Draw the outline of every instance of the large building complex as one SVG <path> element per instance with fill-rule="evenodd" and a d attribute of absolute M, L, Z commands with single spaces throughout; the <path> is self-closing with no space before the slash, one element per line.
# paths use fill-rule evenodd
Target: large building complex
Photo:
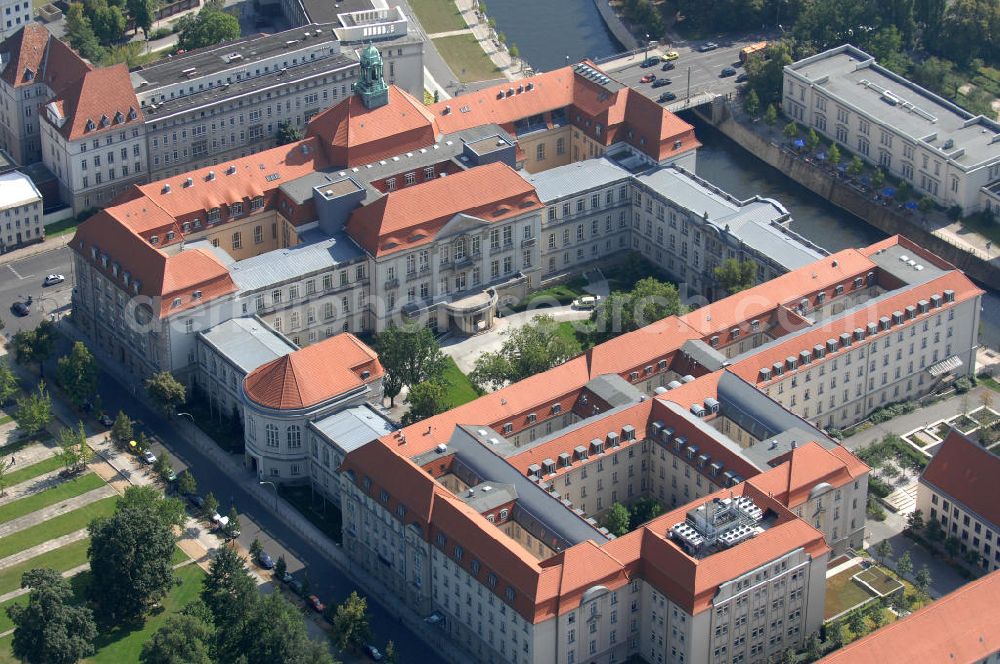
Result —
<path fill-rule="evenodd" d="M 374 39 L 382 46 L 385 78 L 413 95 L 423 95 L 423 41 L 407 34 L 407 21 L 370 8 L 367 12 L 338 11 L 332 23 L 317 24 L 269 35 L 255 35 L 185 54 L 130 71 L 123 65 L 101 68 L 90 66 L 40 24 L 31 23 L 0 44 L 2 123 L 0 142 L 22 164 L 42 160 L 59 181 L 61 198 L 77 212 L 105 205 L 132 185 L 259 152 L 277 145 L 284 127 L 301 133 L 312 116 L 350 96 L 358 76 L 360 48 Z"/>
<path fill-rule="evenodd" d="M 970 550 L 979 553 L 979 565 L 985 570 L 1000 570 L 1000 463 L 1000 457 L 985 449 L 959 432 L 953 429 L 939 447 L 921 476 L 917 488 L 917 506 L 927 519 L 938 521 L 946 535 L 958 539 L 963 554 Z"/>
<path fill-rule="evenodd" d="M 851 45 L 842 45 L 786 66 L 784 72 L 783 110 L 785 114 L 835 141 L 863 159 L 910 184 L 921 195 L 926 195 L 942 206 L 958 206 L 967 214 L 983 209 L 1000 209 L 1000 125 L 993 119 L 975 115 L 878 65 L 873 57 Z"/>

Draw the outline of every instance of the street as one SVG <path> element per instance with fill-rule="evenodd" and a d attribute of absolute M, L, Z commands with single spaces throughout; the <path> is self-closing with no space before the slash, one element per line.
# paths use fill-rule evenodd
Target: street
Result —
<path fill-rule="evenodd" d="M 638 53 L 631 59 L 613 61 L 601 65 L 617 80 L 654 100 L 663 93 L 669 91 L 677 95 L 677 99 L 667 105 L 668 110 L 676 110 L 683 107 L 689 93 L 692 98 L 705 93 L 728 95 L 737 90 L 736 77 L 744 71 L 739 60 L 739 52 L 745 46 L 760 40 L 752 36 L 742 40 L 716 39 L 721 46 L 714 50 L 702 53 L 697 51 L 698 42 L 688 45 L 680 45 L 669 47 L 662 46 L 654 51 L 650 51 L 650 55 L 661 54 L 671 50 L 676 50 L 680 57 L 673 61 L 675 68 L 669 71 L 661 71 L 662 63 L 646 69 L 639 67 L 643 60 L 643 53 Z M 653 73 L 659 78 L 668 77 L 673 82 L 669 85 L 654 89 L 650 83 L 639 83 L 641 77 Z M 719 73 L 727 66 L 736 67 L 737 75 L 722 78 Z"/>
<path fill-rule="evenodd" d="M 0 265 L 0 316 L 6 324 L 4 334 L 10 336 L 19 331 L 36 327 L 38 323 L 51 313 L 68 311 L 71 296 L 73 280 L 71 272 L 71 250 L 64 246 L 57 249 L 14 260 Z M 30 316 L 18 317 L 10 308 L 15 301 L 25 301 L 29 294 L 33 299 Z M 63 283 L 48 287 L 42 287 L 43 279 L 50 274 L 62 274 L 67 278 Z"/>
<path fill-rule="evenodd" d="M 128 390 L 103 370 L 100 374 L 98 390 L 105 410 L 113 414 L 121 410 L 141 423 L 138 427 L 156 436 L 178 463 L 174 463 L 175 469 L 188 468 L 196 479 L 200 496 L 212 492 L 220 502 L 219 512 L 225 514 L 232 504 L 237 508 L 242 523 L 240 543 L 247 548 L 255 537 L 259 537 L 266 551 L 275 559 L 280 555 L 285 556 L 289 569 L 298 578 L 308 577 L 311 591 L 328 604 L 339 604 L 354 590 L 365 596 L 364 590 L 354 586 L 332 562 L 313 544 L 297 534 L 288 524 L 274 516 L 257 498 L 216 468 L 214 462 L 194 443 L 178 433 L 173 425 L 132 396 Z M 375 597 L 368 596 L 368 600 L 375 645 L 381 649 L 389 638 L 395 642 L 399 662 L 432 662 L 441 661 L 435 652 L 398 621 L 393 611 Z M 213 444 L 201 436 L 202 445 Z"/>

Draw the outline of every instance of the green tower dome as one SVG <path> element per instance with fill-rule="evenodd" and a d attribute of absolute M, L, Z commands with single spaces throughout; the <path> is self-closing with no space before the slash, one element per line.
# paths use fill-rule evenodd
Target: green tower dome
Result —
<path fill-rule="evenodd" d="M 355 91 L 361 98 L 366 108 L 373 109 L 388 104 L 388 88 L 383 77 L 383 64 L 381 56 L 377 48 L 370 42 L 362 51 L 360 57 L 360 77 L 355 86 Z"/>

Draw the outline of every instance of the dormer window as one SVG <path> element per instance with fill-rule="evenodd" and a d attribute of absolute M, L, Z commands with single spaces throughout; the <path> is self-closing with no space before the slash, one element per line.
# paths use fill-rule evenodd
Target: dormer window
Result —
<path fill-rule="evenodd" d="M 197 290 L 192 293 L 192 298 L 196 300 L 200 300 L 202 297 L 202 292 L 201 290 Z"/>
<path fill-rule="evenodd" d="M 107 115 L 102 115 L 101 119 L 100 120 L 100 127 L 104 127 L 108 126 L 110 122 L 109 119 Z"/>
<path fill-rule="evenodd" d="M 30 81 L 34 79 L 34 74 L 33 70 L 29 68 L 25 68 L 24 73 L 24 80 L 26 81 Z"/>
<path fill-rule="evenodd" d="M 96 127 L 95 123 L 90 119 L 88 119 L 86 125 L 86 131 L 93 131 Z"/>
<path fill-rule="evenodd" d="M 120 124 L 124 121 L 124 117 L 122 113 L 119 111 L 115 113 L 114 120 L 116 124 Z"/>
<path fill-rule="evenodd" d="M 175 308 L 180 306 L 181 304 L 181 298 L 178 297 L 173 299 L 172 306 L 173 307 Z"/>
<path fill-rule="evenodd" d="M 149 240 L 152 245 L 154 245 L 158 244 L 159 240 L 158 236 L 156 235 L 152 235 Z"/>
<path fill-rule="evenodd" d="M 137 119 L 137 113 L 134 107 L 130 107 L 128 115 L 128 120 L 133 120 Z"/>

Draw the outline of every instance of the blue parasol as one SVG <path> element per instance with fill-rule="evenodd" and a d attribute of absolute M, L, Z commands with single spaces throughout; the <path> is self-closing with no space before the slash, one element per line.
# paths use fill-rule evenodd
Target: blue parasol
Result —
<path fill-rule="evenodd" d="M 795 139 L 793 144 L 796 148 L 800 148 L 805 147 L 805 142 L 803 139 L 799 138 L 800 139 Z"/>
<path fill-rule="evenodd" d="M 912 210 L 916 210 L 918 208 L 918 204 L 913 201 L 909 201 L 905 203 L 905 207 L 908 209 Z"/>
<path fill-rule="evenodd" d="M 894 188 L 890 187 L 887 187 L 882 190 L 882 195 L 886 197 L 892 197 L 894 196 L 896 192 Z"/>
<path fill-rule="evenodd" d="M 816 158 L 819 160 L 826 160 L 827 156 L 826 152 L 820 152 L 816 154 Z"/>

